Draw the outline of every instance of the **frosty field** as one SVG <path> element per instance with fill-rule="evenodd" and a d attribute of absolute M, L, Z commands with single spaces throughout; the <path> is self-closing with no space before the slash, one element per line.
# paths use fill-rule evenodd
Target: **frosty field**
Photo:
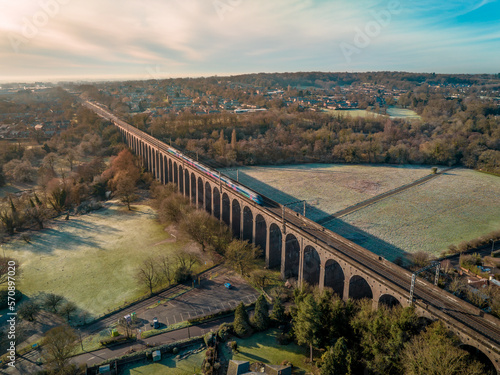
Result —
<path fill-rule="evenodd" d="M 448 246 L 486 234 L 500 227 L 500 178 L 467 169 L 454 169 L 427 182 L 391 196 L 346 215 L 327 222 L 323 225 L 370 250 L 391 260 L 421 250 L 437 255 Z M 312 164 L 295 166 L 241 168 L 239 174 L 241 182 L 282 204 L 302 200 L 307 200 L 307 218 L 317 221 L 346 208 L 429 175 L 431 166 L 369 166 Z M 290 206 L 301 213 L 301 204 Z M 231 177 L 236 178 L 236 171 L 227 171 Z"/>
<path fill-rule="evenodd" d="M 185 245 L 173 241 L 163 228 L 155 219 L 155 213 L 149 206 L 133 205 L 134 211 L 128 211 L 125 207 L 110 202 L 108 207 L 86 215 L 71 218 L 68 222 L 62 218 L 57 220 L 41 232 L 35 232 L 29 244 L 19 240 L 2 245 L 6 255 L 18 259 L 22 273 L 17 286 L 25 294 L 31 297 L 42 291 L 61 295 L 92 315 L 99 315 L 109 309 L 113 309 L 146 293 L 146 288 L 138 283 L 135 278 L 136 268 L 147 255 L 166 254 L 175 254 Z"/>

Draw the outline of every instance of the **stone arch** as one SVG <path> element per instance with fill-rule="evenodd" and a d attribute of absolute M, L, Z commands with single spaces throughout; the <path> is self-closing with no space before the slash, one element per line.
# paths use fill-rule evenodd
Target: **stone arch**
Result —
<path fill-rule="evenodd" d="M 196 177 L 194 173 L 191 173 L 191 203 L 194 205 L 196 205 L 197 201 L 197 184 Z"/>
<path fill-rule="evenodd" d="M 213 215 L 215 218 L 220 220 L 220 203 L 221 205 L 220 194 L 219 189 L 216 187 L 214 187 L 213 192 Z"/>
<path fill-rule="evenodd" d="M 285 239 L 285 252 L 284 273 L 284 277 L 287 279 L 292 278 L 297 280 L 299 276 L 300 254 L 300 246 L 298 241 L 296 237 L 292 234 L 288 234 Z"/>
<path fill-rule="evenodd" d="M 281 267 L 282 257 L 282 234 L 281 230 L 278 225 L 274 224 L 270 224 L 269 233 L 269 250 L 268 263 L 268 267 L 271 268 Z"/>
<path fill-rule="evenodd" d="M 188 169 L 185 169 L 184 174 L 184 189 L 184 194 L 189 200 L 191 190 L 190 189 L 190 177 Z"/>
<path fill-rule="evenodd" d="M 203 208 L 204 206 L 204 188 L 203 181 L 200 176 L 199 178 L 198 176 L 198 198 L 197 207 L 199 208 Z"/>
<path fill-rule="evenodd" d="M 174 182 L 173 175 L 173 169 L 172 160 L 173 159 L 169 158 L 169 182 Z"/>
<path fill-rule="evenodd" d="M 164 183 L 164 159 L 162 154 L 160 152 L 159 155 L 159 181 L 162 183 Z"/>
<path fill-rule="evenodd" d="M 160 180 L 160 167 L 159 163 L 160 159 L 160 152 L 155 149 L 154 148 L 155 166 L 155 172 L 154 177 L 155 175 L 156 180 Z"/>
<path fill-rule="evenodd" d="M 243 210 L 243 234 L 242 238 L 243 240 L 247 240 L 251 243 L 252 242 L 253 234 L 253 215 L 251 209 L 247 206 L 245 206 Z"/>
<path fill-rule="evenodd" d="M 396 307 L 397 306 L 401 306 L 401 304 L 399 300 L 395 297 L 389 294 L 384 294 L 380 296 L 378 303 L 379 306 L 384 305 L 390 308 Z"/>
<path fill-rule="evenodd" d="M 180 194 L 184 195 L 184 180 L 183 176 L 184 176 L 183 166 L 181 165 L 180 164 L 178 168 L 179 172 L 178 176 L 179 186 L 179 190 Z"/>
<path fill-rule="evenodd" d="M 176 161 L 174 161 L 173 166 L 173 182 L 178 186 L 179 186 L 178 173 L 178 166 Z"/>
<path fill-rule="evenodd" d="M 490 358 L 487 353 L 485 353 L 481 350 L 472 345 L 466 344 L 460 344 L 459 347 L 469 353 L 473 359 L 483 364 L 485 372 L 484 374 L 497 374 L 495 363 L 495 359 Z M 496 360 L 496 364 L 498 367 L 498 360 Z M 491 351 L 489 354 L 491 355 Z"/>
<path fill-rule="evenodd" d="M 373 293 L 369 284 L 363 277 L 358 275 L 351 276 L 349 283 L 349 298 L 357 300 L 365 298 L 372 299 L 373 297 Z"/>
<path fill-rule="evenodd" d="M 157 151 L 152 147 L 151 146 L 152 162 L 152 174 L 155 179 L 157 179 L 157 173 L 158 169 L 157 162 Z"/>
<path fill-rule="evenodd" d="M 303 271 L 303 280 L 311 285 L 318 285 L 320 280 L 321 259 L 317 251 L 314 247 L 310 246 L 306 246 L 304 250 Z"/>
<path fill-rule="evenodd" d="M 329 259 L 325 264 L 324 286 L 332 289 L 334 293 L 338 295 L 341 298 L 343 298 L 344 286 L 345 280 L 345 276 L 342 268 L 339 263 L 332 259 Z"/>
<path fill-rule="evenodd" d="M 227 193 L 223 193 L 222 200 L 222 219 L 226 224 L 229 227 L 231 225 L 230 220 L 230 215 L 231 205 L 229 197 Z"/>
<path fill-rule="evenodd" d="M 163 163 L 165 171 L 164 172 L 164 184 L 167 184 L 169 182 L 168 173 L 169 170 L 168 165 L 168 159 L 166 155 L 164 155 L 163 158 Z"/>
<path fill-rule="evenodd" d="M 212 190 L 211 186 L 209 182 L 206 182 L 205 185 L 205 210 L 210 214 L 212 214 Z"/>
<path fill-rule="evenodd" d="M 232 213 L 232 221 L 231 226 L 233 233 L 233 235 L 239 238 L 240 237 L 241 227 L 241 207 L 239 202 L 237 199 L 233 199 L 231 207 Z"/>
<path fill-rule="evenodd" d="M 260 247 L 262 250 L 265 255 L 267 252 L 266 244 L 267 230 L 266 222 L 262 215 L 258 214 L 255 218 L 255 245 Z"/>

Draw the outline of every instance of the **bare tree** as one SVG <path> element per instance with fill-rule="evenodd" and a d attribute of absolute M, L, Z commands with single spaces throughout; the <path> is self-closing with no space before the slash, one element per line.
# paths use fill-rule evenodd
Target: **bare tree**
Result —
<path fill-rule="evenodd" d="M 19 305 L 18 312 L 18 313 L 20 317 L 27 320 L 31 322 L 35 320 L 41 309 L 39 304 L 32 300 L 29 300 Z"/>
<path fill-rule="evenodd" d="M 43 356 L 49 368 L 51 368 L 55 373 L 60 374 L 70 373 L 65 371 L 69 365 L 69 361 L 75 350 L 78 343 L 78 337 L 75 331 L 70 327 L 66 325 L 53 328 L 45 334 L 42 345 L 43 351 Z"/>
<path fill-rule="evenodd" d="M 74 313 L 77 309 L 77 308 L 76 304 L 70 301 L 68 301 L 61 307 L 60 312 L 62 314 L 66 316 L 67 321 L 69 321 L 72 313 Z"/>
<path fill-rule="evenodd" d="M 122 202 L 127 204 L 128 210 L 132 210 L 130 204 L 137 199 L 136 190 L 137 190 L 136 183 L 137 185 L 137 180 L 134 176 L 127 172 L 119 171 L 121 172 L 117 173 L 113 180 L 113 186 L 114 184 L 116 194 L 120 197 Z"/>
<path fill-rule="evenodd" d="M 252 267 L 253 261 L 258 255 L 259 249 L 255 247 L 251 244 L 246 241 L 237 240 L 233 240 L 229 245 L 226 250 L 225 256 L 227 261 L 229 265 L 243 275 L 246 274 L 247 270 Z"/>
<path fill-rule="evenodd" d="M 55 313 L 57 312 L 57 308 L 60 303 L 64 300 L 64 297 L 52 293 L 48 293 L 50 294 L 45 295 L 43 303 L 45 307 L 50 309 Z"/>
<path fill-rule="evenodd" d="M 131 322 L 124 318 L 120 318 L 118 321 L 118 326 L 124 333 L 127 339 L 132 337 L 132 327 Z"/>
<path fill-rule="evenodd" d="M 172 283 L 173 279 L 172 264 L 169 257 L 164 255 L 162 255 L 157 258 L 157 266 L 156 270 L 157 274 L 157 278 L 163 282 L 167 285 L 169 285 Z"/>
<path fill-rule="evenodd" d="M 153 293 L 153 289 L 158 283 L 158 276 L 156 262 L 152 257 L 147 257 L 143 262 L 137 271 L 136 277 L 138 281 L 146 286 L 149 290 L 151 295 Z"/>

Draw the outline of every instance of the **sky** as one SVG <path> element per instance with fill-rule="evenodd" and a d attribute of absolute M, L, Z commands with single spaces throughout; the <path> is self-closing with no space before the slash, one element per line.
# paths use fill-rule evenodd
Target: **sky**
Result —
<path fill-rule="evenodd" d="M 500 73 L 500 0 L 421 0 L 417 1 L 391 0 L 120 0 L 0 0 L 0 82 L 41 81 L 76 79 L 90 80 L 115 79 L 152 79 L 222 75 L 263 72 L 325 71 L 331 72 L 396 71 L 449 73 Z"/>

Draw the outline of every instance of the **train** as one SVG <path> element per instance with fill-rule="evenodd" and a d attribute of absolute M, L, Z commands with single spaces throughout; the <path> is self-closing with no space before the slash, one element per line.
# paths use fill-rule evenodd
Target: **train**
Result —
<path fill-rule="evenodd" d="M 233 181 L 206 167 L 199 163 L 194 161 L 187 157 L 182 153 L 171 147 L 168 147 L 167 152 L 181 159 L 186 163 L 197 169 L 203 173 L 217 180 L 219 180 L 223 183 L 228 187 L 234 190 L 250 199 L 259 205 L 263 205 L 263 200 L 260 195 Z"/>
<path fill-rule="evenodd" d="M 220 182 L 226 186 L 243 195 L 259 205 L 263 205 L 264 201 L 260 195 L 249 189 L 235 182 L 229 178 L 224 176 L 218 172 L 210 169 L 199 163 L 194 161 L 175 149 L 163 143 L 143 132 L 135 128 L 120 120 L 114 115 L 110 113 L 105 109 L 98 105 L 89 101 L 86 101 L 100 116 L 115 123 L 118 126 L 129 130 L 133 130 L 133 132 L 145 139 L 154 144 L 159 148 L 182 160 L 187 164 L 191 165 L 194 168 Z"/>

